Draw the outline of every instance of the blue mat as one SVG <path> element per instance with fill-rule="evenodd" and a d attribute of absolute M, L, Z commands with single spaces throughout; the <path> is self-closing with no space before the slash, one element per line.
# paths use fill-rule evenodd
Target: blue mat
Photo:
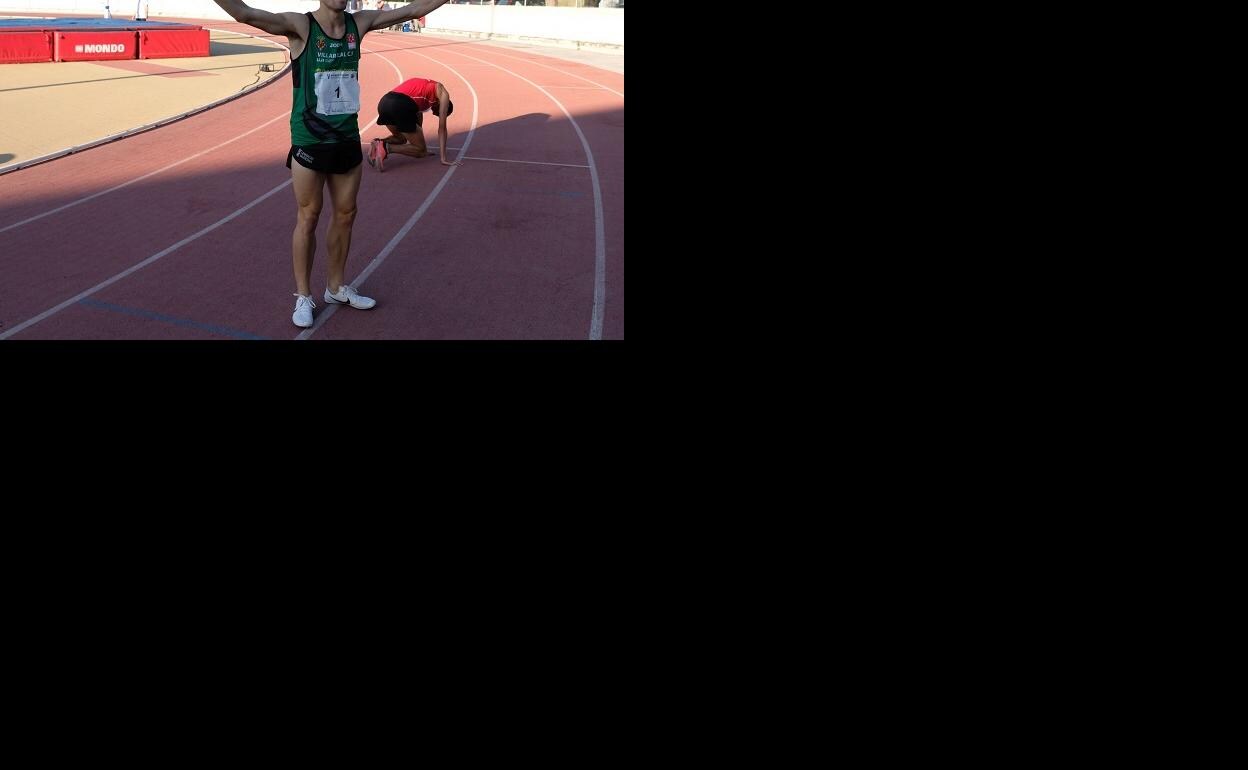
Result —
<path fill-rule="evenodd" d="M 130 30 L 145 29 L 172 29 L 199 28 L 198 25 L 170 22 L 156 22 L 148 21 L 138 22 L 120 18 L 109 19 L 97 18 L 51 18 L 49 19 L 0 19 L 0 31 L 18 31 L 32 29 L 101 31 L 112 29 Z"/>

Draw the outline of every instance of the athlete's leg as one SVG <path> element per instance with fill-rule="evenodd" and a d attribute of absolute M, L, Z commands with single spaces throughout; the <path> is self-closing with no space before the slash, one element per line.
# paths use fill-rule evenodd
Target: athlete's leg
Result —
<path fill-rule="evenodd" d="M 362 175 L 363 164 L 359 164 L 344 174 L 329 174 L 328 180 L 331 202 L 333 206 L 333 217 L 328 232 L 327 286 L 331 291 L 337 293 L 345 279 L 344 272 L 350 246 L 352 230 L 357 211 L 357 197 Z"/>
<path fill-rule="evenodd" d="M 396 125 L 387 125 L 383 126 L 390 131 L 390 135 L 382 138 L 388 143 L 397 143 L 401 144 L 406 141 L 402 133 Z"/>
<path fill-rule="evenodd" d="M 423 132 L 419 128 L 416 132 L 403 132 L 404 143 L 396 144 L 387 139 L 389 152 L 401 154 L 417 158 L 425 157 L 432 154 L 427 147 Z"/>
<path fill-rule="evenodd" d="M 327 175 L 304 167 L 296 161 L 291 161 L 292 184 L 298 207 L 297 218 L 292 239 L 293 266 L 297 292 L 302 295 L 311 295 L 310 286 L 310 277 L 314 260 L 316 246 L 315 233 L 323 203 L 323 189 Z"/>

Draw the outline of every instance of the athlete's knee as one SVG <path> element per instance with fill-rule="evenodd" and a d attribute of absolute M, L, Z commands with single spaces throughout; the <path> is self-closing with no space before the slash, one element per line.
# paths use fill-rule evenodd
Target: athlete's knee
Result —
<path fill-rule="evenodd" d="M 308 204 L 299 206 L 297 221 L 297 227 L 305 232 L 314 231 L 319 220 L 322 208 L 321 204 Z"/>
<path fill-rule="evenodd" d="M 353 205 L 348 208 L 343 208 L 335 209 L 334 216 L 335 224 L 348 227 L 352 226 L 357 214 L 357 207 Z"/>

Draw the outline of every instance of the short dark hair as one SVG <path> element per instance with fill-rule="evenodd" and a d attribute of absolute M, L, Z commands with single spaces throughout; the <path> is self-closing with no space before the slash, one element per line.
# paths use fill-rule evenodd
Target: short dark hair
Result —
<path fill-rule="evenodd" d="M 440 101 L 433 101 L 431 108 L 432 111 L 435 116 L 444 117 L 439 114 Z M 453 113 L 454 106 L 452 101 L 448 99 L 448 108 L 446 117 Z"/>

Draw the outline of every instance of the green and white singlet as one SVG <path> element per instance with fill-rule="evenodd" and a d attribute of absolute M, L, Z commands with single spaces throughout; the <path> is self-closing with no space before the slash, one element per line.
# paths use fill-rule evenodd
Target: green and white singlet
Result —
<path fill-rule="evenodd" d="M 345 13 L 346 27 L 344 37 L 336 39 L 327 35 L 309 11 L 309 32 L 304 49 L 291 66 L 294 85 L 290 125 L 293 146 L 303 146 L 324 143 L 359 141 L 358 113 L 360 108 L 360 87 L 358 73 L 361 55 L 360 38 L 352 13 Z"/>

